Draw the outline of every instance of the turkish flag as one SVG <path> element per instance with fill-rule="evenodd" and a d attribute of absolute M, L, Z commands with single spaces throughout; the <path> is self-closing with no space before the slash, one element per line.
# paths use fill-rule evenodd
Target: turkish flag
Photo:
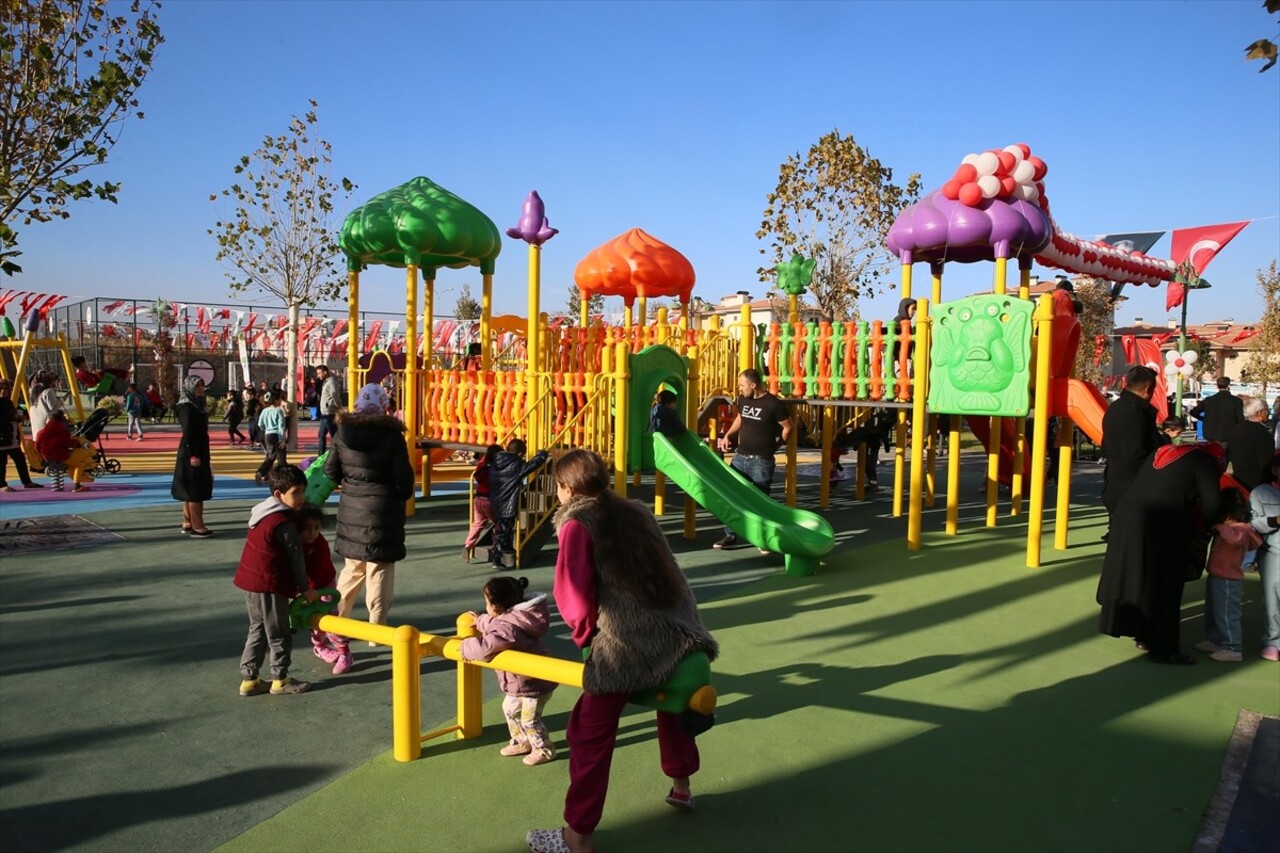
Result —
<path fill-rule="evenodd" d="M 1175 281 L 1169 281 L 1167 286 L 1166 295 L 1166 310 L 1169 311 L 1181 305 L 1185 297 L 1185 287 L 1181 282 Z"/>
<path fill-rule="evenodd" d="M 1220 250 L 1248 225 L 1248 221 L 1177 230 L 1172 231 L 1172 260 L 1177 265 L 1189 260 L 1196 274 L 1200 275 Z"/>

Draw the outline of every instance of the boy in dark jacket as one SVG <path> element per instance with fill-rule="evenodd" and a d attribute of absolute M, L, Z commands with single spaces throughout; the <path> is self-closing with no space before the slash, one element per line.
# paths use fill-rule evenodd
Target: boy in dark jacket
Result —
<path fill-rule="evenodd" d="M 515 554 L 512 542 L 520 493 L 528 475 L 545 464 L 548 458 L 547 450 L 539 451 L 531 460 L 525 461 L 527 446 L 523 440 L 516 438 L 509 442 L 506 451 L 496 454 L 490 464 L 489 484 L 490 502 L 495 519 L 495 545 L 490 554 L 491 562 L 495 568 L 501 569 L 515 567 Z"/>
<path fill-rule="evenodd" d="M 267 693 L 268 687 L 259 677 L 259 672 L 270 647 L 273 681 L 268 690 L 275 696 L 306 692 L 310 684 L 289 678 L 288 671 L 291 663 L 292 635 L 289 624 L 290 599 L 301 592 L 309 603 L 318 599 L 316 592 L 309 588 L 302 546 L 296 522 L 296 511 L 305 501 L 306 477 L 296 466 L 286 464 L 274 467 L 269 476 L 271 496 L 251 509 L 248 533 L 233 583 L 244 592 L 249 621 L 249 629 L 240 664 L 242 680 L 239 690 L 241 697 Z"/>

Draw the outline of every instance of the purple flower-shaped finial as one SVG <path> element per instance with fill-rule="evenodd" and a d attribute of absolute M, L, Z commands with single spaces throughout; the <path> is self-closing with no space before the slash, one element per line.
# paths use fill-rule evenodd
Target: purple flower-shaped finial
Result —
<path fill-rule="evenodd" d="M 523 204 L 521 216 L 515 228 L 506 228 L 506 234 L 510 237 L 523 240 L 530 244 L 540 246 L 558 233 L 558 229 L 550 227 L 549 222 L 545 214 L 545 207 L 538 193 L 534 190 L 530 192 Z"/>

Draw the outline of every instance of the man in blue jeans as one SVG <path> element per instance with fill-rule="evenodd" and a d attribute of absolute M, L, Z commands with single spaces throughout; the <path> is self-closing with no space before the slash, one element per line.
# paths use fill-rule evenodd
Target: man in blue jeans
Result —
<path fill-rule="evenodd" d="M 741 372 L 738 383 L 739 396 L 736 401 L 737 415 L 726 433 L 719 439 L 718 446 L 723 453 L 729 450 L 733 439 L 736 435 L 738 447 L 731 464 L 732 468 L 740 473 L 767 495 L 770 491 L 775 468 L 775 454 L 779 446 L 787 441 L 792 425 L 786 405 L 764 388 L 758 370 L 748 369 Z M 743 543 L 730 527 L 725 526 L 723 538 L 714 543 L 713 548 L 720 550 L 736 548 Z M 761 553 L 769 553 L 761 547 Z"/>

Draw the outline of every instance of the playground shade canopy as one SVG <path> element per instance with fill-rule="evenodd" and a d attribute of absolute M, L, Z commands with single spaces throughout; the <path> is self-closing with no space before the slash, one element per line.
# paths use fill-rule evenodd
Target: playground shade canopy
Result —
<path fill-rule="evenodd" d="M 427 272 L 443 267 L 456 269 L 479 265 L 482 274 L 492 274 L 501 248 L 501 238 L 497 227 L 485 214 L 461 198 L 425 177 L 418 177 L 378 195 L 347 215 L 341 230 L 338 244 L 348 259 L 348 269 L 353 270 L 372 264 L 400 267 L 415 264 Z"/>
<path fill-rule="evenodd" d="M 574 274 L 575 282 L 583 293 L 622 297 L 628 306 L 638 297 L 678 297 L 682 303 L 688 303 L 695 281 L 695 274 L 691 262 L 676 249 L 638 228 L 633 228 L 589 252 L 576 266 Z"/>

